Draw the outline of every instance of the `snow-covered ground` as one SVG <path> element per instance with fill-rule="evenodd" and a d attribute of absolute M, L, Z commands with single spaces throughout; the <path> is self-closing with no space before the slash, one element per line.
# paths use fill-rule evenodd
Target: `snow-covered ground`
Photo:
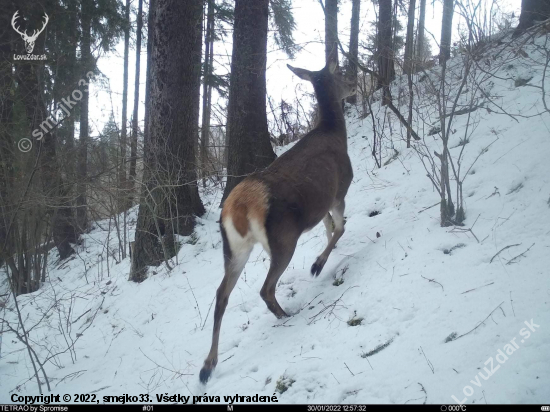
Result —
<path fill-rule="evenodd" d="M 74 349 L 54 357 L 44 365 L 54 394 L 94 394 L 101 404 L 104 395 L 147 395 L 156 403 L 156 394 L 217 395 L 273 395 L 282 403 L 550 403 L 550 113 L 530 116 L 544 111 L 541 88 L 518 85 L 514 80 L 531 78 L 527 85 L 541 86 L 544 65 L 535 63 L 543 58 L 529 40 L 525 46 L 503 50 L 495 44 L 478 64 L 498 75 L 483 83 L 494 102 L 470 114 L 476 127 L 464 149 L 463 171 L 478 158 L 464 183 L 467 231 L 440 227 L 439 214 L 438 197 L 415 150 L 406 148 L 398 121 L 390 114 L 393 143 L 385 142 L 383 163 L 398 150 L 398 158 L 377 170 L 371 157 L 372 131 L 371 116 L 359 120 L 357 109 L 348 110 L 349 150 L 355 177 L 347 197 L 346 230 L 318 279 L 310 277 L 309 268 L 326 244 L 323 224 L 302 236 L 291 263 L 279 282 L 276 297 L 292 318 L 277 321 L 258 295 L 269 266 L 269 257 L 257 245 L 229 301 L 220 336 L 220 361 L 207 385 L 199 384 L 198 373 L 210 347 L 215 291 L 223 275 L 221 238 L 218 227 L 220 191 L 211 188 L 203 195 L 208 214 L 198 221 L 196 236 L 186 238 L 171 272 L 163 266 L 151 269 L 149 278 L 139 285 L 128 281 L 129 258 L 117 263 L 113 256 L 107 257 L 108 222 L 97 223 L 73 260 L 50 263 L 48 280 L 37 293 L 18 297 L 27 329 L 38 322 L 29 335 L 40 360 L 67 348 L 78 337 Z M 3 333 L 0 366 L 0 403 L 11 402 L 11 394 L 34 395 L 39 393 L 27 351 L 12 333 Z M 460 115 L 453 122 L 450 144 L 452 157 L 459 155 L 468 115 Z M 440 151 L 440 141 L 416 121 L 415 125 L 431 151 Z M 421 113 L 436 122 L 435 106 L 425 98 Z M 118 241 L 111 227 L 110 250 L 117 250 Z M 131 238 L 138 210 L 130 211 Z M 372 108 L 379 119 L 384 110 L 376 102 Z M 17 324 L 14 312 L 6 311 L 6 318 Z M 457 70 L 461 61 L 458 57 L 449 64 Z M 452 77 L 455 91 L 461 79 Z M 430 71 L 434 82 L 439 68 Z M 60 303 L 50 309 L 55 296 Z M 499 114 L 504 109 L 515 117 Z"/>

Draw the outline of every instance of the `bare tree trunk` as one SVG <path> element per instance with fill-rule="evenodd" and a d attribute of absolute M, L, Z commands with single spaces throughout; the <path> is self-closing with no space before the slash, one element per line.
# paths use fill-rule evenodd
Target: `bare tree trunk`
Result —
<path fill-rule="evenodd" d="M 222 203 L 231 191 L 246 175 L 268 166 L 276 157 L 272 148 L 267 125 L 266 102 L 266 67 L 269 0 L 235 0 L 235 19 L 233 37 L 233 46 L 230 81 L 227 127 L 228 153 L 228 177 Z"/>
<path fill-rule="evenodd" d="M 124 31 L 124 57 L 123 80 L 122 107 L 121 132 L 120 137 L 120 158 L 116 160 L 119 161 L 118 174 L 117 212 L 121 212 L 127 208 L 127 189 L 126 162 L 127 140 L 127 123 L 128 101 L 128 77 L 129 55 L 130 18 L 130 0 L 126 0 L 125 9 L 125 21 L 127 25 Z"/>
<path fill-rule="evenodd" d="M 333 48 L 338 41 L 338 0 L 325 0 L 324 15 L 325 13 L 325 61 L 328 61 L 329 56 Z M 338 62 L 338 55 L 337 60 Z"/>
<path fill-rule="evenodd" d="M 407 30 L 405 46 L 404 65 L 404 73 L 411 73 L 413 69 L 413 65 L 414 39 L 414 28 L 415 12 L 416 0 L 409 0 L 408 16 L 407 25 Z"/>
<path fill-rule="evenodd" d="M 451 43 L 452 33 L 452 23 L 454 11 L 454 0 L 444 0 L 443 5 L 443 13 L 441 34 L 440 49 L 439 61 L 440 65 L 441 65 L 450 58 Z"/>
<path fill-rule="evenodd" d="M 190 235 L 194 227 L 194 216 L 204 214 L 204 208 L 200 199 L 196 182 L 195 148 L 197 140 L 200 93 L 202 30 L 203 7 L 200 1 L 156 0 L 149 24 L 152 55 L 149 75 L 150 99 L 150 111 L 147 128 L 146 147 L 144 163 L 145 171 L 133 252 L 130 280 L 141 281 L 145 279 L 147 266 L 158 264 L 175 254 L 172 234 Z"/>
<path fill-rule="evenodd" d="M 43 82 L 43 66 L 34 62 L 27 62 L 15 66 L 15 74 L 17 81 L 17 94 L 25 109 L 28 126 L 34 137 L 39 137 L 34 133 L 39 132 L 41 140 L 37 141 L 37 156 L 34 166 L 39 168 L 40 172 L 38 173 L 43 191 L 43 197 L 46 213 L 52 223 L 53 237 L 61 259 L 64 259 L 71 255 L 74 251 L 70 243 L 76 242 L 77 236 L 75 232 L 70 199 L 67 195 L 68 191 L 63 179 L 56 147 L 57 143 L 56 128 L 46 127 L 51 124 L 51 120 L 47 121 L 48 115 L 43 97 L 45 86 Z M 21 270 L 20 277 L 27 275 L 26 271 L 27 263 L 25 259 L 28 249 L 21 247 L 26 240 L 27 232 L 26 226 L 30 218 L 19 227 L 17 237 L 21 240 L 15 244 L 17 256 L 17 260 Z M 34 190 L 32 178 L 36 169 L 32 169 L 26 189 Z M 35 53 L 40 54 L 43 50 L 43 43 L 38 43 L 35 47 Z M 19 202 L 20 198 L 12 199 Z M 28 285 L 27 290 L 32 286 Z"/>
<path fill-rule="evenodd" d="M 208 138 L 210 135 L 210 125 L 212 109 L 212 91 L 213 87 L 212 82 L 208 86 L 207 94 L 208 94 L 207 100 L 208 118 L 208 127 L 209 133 Z M 210 74 L 213 75 L 213 68 L 214 58 L 213 60 L 214 52 L 214 40 L 209 42 L 209 55 L 210 61 L 209 59 Z M 215 25 L 215 21 L 213 18 L 211 22 L 212 28 L 212 36 L 214 36 Z M 209 161 L 207 157 L 207 162 Z M 206 141 L 209 143 L 209 140 Z"/>
<path fill-rule="evenodd" d="M 409 94 L 409 107 L 407 123 L 408 123 L 407 132 L 407 148 L 410 148 L 412 127 L 413 105 L 413 87 L 412 74 L 414 66 L 413 63 L 414 39 L 414 30 L 415 8 L 416 0 L 409 0 L 408 18 L 407 27 L 407 32 L 405 48 L 405 55 L 404 70 L 407 75 Z"/>
<path fill-rule="evenodd" d="M 62 56 L 58 66 L 64 68 L 57 73 L 53 91 L 54 104 L 61 102 L 61 99 L 72 93 L 80 78 L 77 54 L 79 34 L 79 19 L 78 0 L 71 0 L 67 2 L 67 14 L 68 24 L 60 29 L 59 35 L 67 36 L 67 43 L 71 46 L 66 56 Z M 65 117 L 57 130 L 57 136 L 60 142 L 65 142 L 64 149 L 62 153 L 62 165 L 65 175 L 71 177 L 68 181 L 75 182 L 77 158 L 76 157 L 74 133 L 75 133 L 75 115 L 70 115 Z M 67 188 L 68 195 L 74 198 L 75 190 L 74 183 Z"/>
<path fill-rule="evenodd" d="M 130 154 L 129 181 L 128 207 L 132 206 L 135 188 L 137 157 L 138 127 L 139 101 L 140 75 L 140 65 L 143 19 L 143 0 L 139 0 L 137 19 L 136 38 L 136 56 L 135 73 L 134 96 L 134 104 L 132 122 L 132 130 L 130 146 L 131 153 Z"/>
<path fill-rule="evenodd" d="M 145 95 L 144 120 L 144 155 L 148 152 L 149 130 L 150 122 L 151 100 L 151 88 L 152 54 L 153 46 L 152 44 L 154 32 L 153 33 L 154 15 L 156 4 L 156 0 L 149 0 L 147 31 L 147 59 Z M 148 171 L 144 168 L 144 174 Z M 144 175 L 143 179 L 146 180 Z"/>
<path fill-rule="evenodd" d="M 387 104 L 390 98 L 389 87 L 391 82 L 395 77 L 394 61 L 393 57 L 392 14 L 392 4 L 391 0 L 383 0 L 379 2 L 378 40 L 378 57 L 379 61 L 378 65 L 379 75 L 377 84 L 377 88 L 383 88 L 383 105 Z"/>
<path fill-rule="evenodd" d="M 78 154 L 77 171 L 78 182 L 77 183 L 77 198 L 76 203 L 77 209 L 76 213 L 79 234 L 85 232 L 88 224 L 87 219 L 87 201 L 86 196 L 87 184 L 87 164 L 89 137 L 89 125 L 88 121 L 89 109 L 89 91 L 83 90 L 83 97 L 81 101 L 80 124 L 80 137 Z M 81 55 L 83 79 L 85 75 L 91 68 L 92 64 L 91 59 L 91 16 L 93 5 L 92 0 L 83 0 L 81 11 L 82 15 L 81 19 L 82 29 Z"/>
<path fill-rule="evenodd" d="M 439 114 L 441 131 L 442 149 L 442 153 L 433 152 L 439 159 L 441 164 L 440 169 L 440 190 L 441 202 L 440 207 L 441 227 L 446 227 L 453 224 L 452 218 L 455 213 L 449 179 L 449 153 L 448 149 L 449 133 L 449 127 L 446 126 L 446 120 L 447 106 L 446 101 L 448 94 L 445 87 L 446 85 L 447 61 L 443 60 L 442 65 L 440 85 L 439 93 L 438 97 L 439 101 Z M 449 121 L 453 120 L 450 117 Z"/>
<path fill-rule="evenodd" d="M 10 182 L 13 169 L 13 157 L 12 128 L 12 124 L 14 101 L 12 94 L 14 88 L 13 67 L 11 60 L 12 49 L 10 40 L 11 34 L 7 29 L 0 31 L 0 267 L 12 254 L 13 246 L 12 242 L 8 239 L 8 227 L 12 219 L 13 207 L 10 207 L 9 193 L 10 189 Z M 0 18 L 3 27 L 7 27 L 10 23 L 7 13 L 4 13 Z"/>
<path fill-rule="evenodd" d="M 47 213 L 52 221 L 53 237 L 61 259 L 69 257 L 74 251 L 70 243 L 76 243 L 77 235 L 73 226 L 73 221 L 67 187 L 62 178 L 61 170 L 56 148 L 57 142 L 56 129 L 47 132 L 39 126 L 47 119 L 47 112 L 42 97 L 43 86 L 40 80 L 39 68 L 35 65 L 23 65 L 18 67 L 16 73 L 27 116 L 30 130 L 44 130 L 43 136 L 38 144 L 40 172 L 39 176 L 43 187 Z M 23 252 L 18 255 L 22 258 Z"/>
<path fill-rule="evenodd" d="M 426 4 L 426 0 L 420 0 L 420 7 L 418 28 L 416 50 L 416 56 L 415 60 L 416 62 L 416 66 L 422 65 L 425 53 L 425 20 Z M 417 66 L 416 70 L 420 69 Z"/>
<path fill-rule="evenodd" d="M 360 0 L 352 0 L 352 8 L 351 27 L 350 32 L 349 55 L 349 60 L 348 65 L 349 71 L 348 75 L 357 85 L 357 79 L 358 67 L 357 69 L 358 53 L 359 25 L 360 21 Z M 355 104 L 357 100 L 357 95 L 347 97 L 347 101 L 352 104 Z"/>
<path fill-rule="evenodd" d="M 513 36 L 517 36 L 535 24 L 535 21 L 541 21 L 550 18 L 550 0 L 522 0 L 521 7 L 521 12 L 518 26 L 515 31 Z"/>
<path fill-rule="evenodd" d="M 200 172 L 202 176 L 203 188 L 206 184 L 206 177 L 208 169 L 208 147 L 210 128 L 210 120 L 211 108 L 209 98 L 211 95 L 211 77 L 213 69 L 211 61 L 213 51 L 214 13 L 214 0 L 207 0 L 207 19 L 205 37 L 205 55 L 204 70 L 203 85 L 202 108 L 201 137 L 200 160 Z"/>

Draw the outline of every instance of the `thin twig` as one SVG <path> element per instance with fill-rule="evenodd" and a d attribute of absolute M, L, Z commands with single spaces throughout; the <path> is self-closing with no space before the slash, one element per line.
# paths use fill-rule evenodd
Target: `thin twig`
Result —
<path fill-rule="evenodd" d="M 232 358 L 233 357 L 235 356 L 233 355 L 230 356 L 222 361 L 221 363 L 222 363 Z"/>
<path fill-rule="evenodd" d="M 293 318 L 288 318 L 286 321 L 281 324 L 272 325 L 272 327 L 291 327 L 295 325 L 286 325 L 286 323 L 290 321 Z"/>
<path fill-rule="evenodd" d="M 255 381 L 255 382 L 259 382 L 257 380 L 249 376 L 239 376 L 242 378 L 249 378 Z"/>
<path fill-rule="evenodd" d="M 438 282 L 433 279 L 431 279 L 427 278 L 422 275 L 421 276 L 421 277 L 429 281 L 430 282 L 432 282 L 438 284 L 442 287 L 442 288 L 444 292 L 444 288 L 442 284 Z"/>
<path fill-rule="evenodd" d="M 492 283 L 489 283 L 485 285 L 475 288 L 471 289 L 461 293 L 461 294 L 465 294 L 472 291 L 476 290 L 480 288 L 494 284 L 494 282 L 490 282 Z"/>
<path fill-rule="evenodd" d="M 509 245 L 503 248 L 499 251 L 491 258 L 490 263 L 492 263 L 492 262 L 500 253 L 509 248 L 521 245 L 521 244 L 522 243 L 518 244 Z"/>
<path fill-rule="evenodd" d="M 344 364 L 348 370 L 352 375 L 352 376 L 356 376 L 355 375 L 350 369 L 346 363 L 344 361 Z"/>
<path fill-rule="evenodd" d="M 420 385 L 421 389 L 425 394 L 425 399 L 423 403 L 424 404 L 426 404 L 427 400 L 427 392 L 424 387 L 420 382 L 417 383 Z"/>
<path fill-rule="evenodd" d="M 426 360 L 428 365 L 430 368 L 433 374 L 435 374 L 434 370 L 435 370 L 432 363 L 429 360 L 425 354 L 422 347 L 420 345 L 420 349 Z"/>
<path fill-rule="evenodd" d="M 438 202 L 431 206 L 425 208 L 418 212 L 419 214 L 436 206 L 441 204 L 441 201 Z"/>
<path fill-rule="evenodd" d="M 331 315 L 334 310 L 335 309 L 338 302 L 339 302 L 346 292 L 353 288 L 359 287 L 357 286 L 352 286 L 345 290 L 342 294 L 342 295 L 332 303 L 330 305 L 326 306 L 316 314 L 312 316 L 309 319 L 311 320 L 307 323 L 310 324 L 315 322 L 317 317 L 328 310 L 329 310 L 327 315 L 325 315 L 325 317 Z"/>
<path fill-rule="evenodd" d="M 185 374 L 165 367 L 161 365 L 160 365 L 149 357 L 139 348 L 140 351 L 144 356 L 158 367 L 165 370 L 169 371 L 177 375 L 182 376 L 191 376 L 194 374 Z"/>
<path fill-rule="evenodd" d="M 306 307 L 310 307 L 309 306 L 316 298 L 322 294 L 324 293 L 322 292 L 320 293 L 313 298 L 310 302 L 303 306 L 301 310 L 302 310 Z"/>
<path fill-rule="evenodd" d="M 453 341 L 458 339 L 459 338 L 467 335 L 474 331 L 488 319 L 498 308 L 500 308 L 504 301 L 503 301 L 492 311 L 491 312 L 487 317 L 471 330 L 461 335 L 460 335 L 454 339 L 453 340 Z"/>
<path fill-rule="evenodd" d="M 76 320 L 71 323 L 74 324 L 79 320 L 86 314 L 91 311 L 91 308 L 89 309 L 79 316 Z"/>
<path fill-rule="evenodd" d="M 203 330 L 209 315 L 210 311 L 215 299 L 216 299 L 216 297 L 215 295 L 212 301 L 210 306 L 203 324 L 201 328 L 201 330 Z"/>
<path fill-rule="evenodd" d="M 202 323 L 202 316 L 201 314 L 199 305 L 195 296 L 192 288 L 189 281 L 188 277 L 186 275 L 186 279 L 193 296 L 195 300 L 197 307 L 198 313 L 199 311 L 200 320 L 199 324 Z"/>
<path fill-rule="evenodd" d="M 507 265 L 514 263 L 517 263 L 513 261 L 520 257 L 525 256 L 525 255 L 535 244 L 534 242 L 529 248 L 522 253 L 513 258 L 509 260 L 506 264 Z"/>
<path fill-rule="evenodd" d="M 366 359 L 368 363 L 371 368 L 371 370 L 374 370 L 371 364 L 370 363 L 369 359 L 367 358 L 369 357 L 365 357 L 365 359 Z"/>

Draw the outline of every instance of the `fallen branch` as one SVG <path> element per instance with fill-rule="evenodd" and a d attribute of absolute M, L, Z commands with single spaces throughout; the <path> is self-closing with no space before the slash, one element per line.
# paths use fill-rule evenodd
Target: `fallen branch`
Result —
<path fill-rule="evenodd" d="M 201 322 L 202 324 L 202 316 L 201 314 L 199 305 L 189 281 L 188 277 L 186 275 L 186 279 L 193 296 L 196 303 L 196 305 L 199 315 L 200 319 L 199 324 L 199 326 Z"/>
<path fill-rule="evenodd" d="M 393 341 L 394 339 L 394 337 L 382 344 L 376 346 L 375 348 L 368 352 L 363 353 L 361 356 L 363 358 L 367 358 L 374 355 L 378 353 L 389 346 Z"/>
<path fill-rule="evenodd" d="M 421 139 L 418 135 L 413 129 L 412 127 L 393 104 L 391 96 L 388 89 L 389 98 L 386 100 L 388 106 L 397 117 L 399 119 L 403 126 L 410 130 L 412 136 L 416 141 L 421 140 Z"/>
<path fill-rule="evenodd" d="M 482 108 L 484 107 L 482 102 L 482 104 L 480 105 L 468 106 L 462 109 L 454 111 L 453 113 L 449 113 L 444 115 L 444 117 L 450 117 L 451 115 L 455 116 L 467 114 L 477 110 L 477 109 Z"/>
<path fill-rule="evenodd" d="M 479 244 L 480 242 L 480 241 L 472 230 L 472 228 L 468 228 L 456 227 L 457 226 L 453 227 L 449 232 L 449 233 L 458 232 L 463 233 L 470 232 L 474 237 Z"/>
<path fill-rule="evenodd" d="M 427 278 L 422 275 L 421 276 L 421 277 L 429 281 L 430 282 L 436 283 L 437 284 L 441 286 L 444 292 L 444 288 L 442 284 L 438 282 L 433 279 L 431 279 Z"/>
<path fill-rule="evenodd" d="M 494 282 L 492 282 L 485 285 L 481 286 L 480 287 L 471 289 L 461 293 L 461 294 L 465 294 L 472 291 L 476 290 L 480 288 L 494 284 Z"/>
<path fill-rule="evenodd" d="M 58 380 L 60 381 L 55 384 L 56 388 L 60 383 L 62 383 L 67 379 L 73 380 L 76 378 L 81 377 L 79 376 L 88 370 L 78 370 L 80 371 L 73 372 Z"/>
<path fill-rule="evenodd" d="M 525 256 L 525 255 L 535 244 L 534 242 L 529 248 L 522 253 L 513 258 L 509 260 L 506 264 L 507 265 L 514 263 L 517 263 L 513 261 L 520 257 Z"/>
<path fill-rule="evenodd" d="M 221 363 L 223 363 L 228 360 L 232 358 L 233 357 L 235 356 L 233 355 L 230 356 L 222 361 Z M 191 373 L 190 375 L 192 375 Z"/>
<path fill-rule="evenodd" d="M 499 251 L 491 258 L 490 263 L 492 263 L 492 262 L 500 253 L 509 248 L 521 245 L 521 244 L 522 243 L 518 244 L 509 245 L 503 248 Z"/>
<path fill-rule="evenodd" d="M 425 399 L 423 403 L 424 404 L 426 404 L 427 400 L 427 392 L 424 387 L 419 381 L 418 383 L 420 386 L 423 393 L 424 391 L 425 395 Z"/>
<path fill-rule="evenodd" d="M 356 376 L 355 375 L 350 369 L 346 363 L 344 361 L 344 364 L 348 370 L 352 375 L 352 376 Z"/>
<path fill-rule="evenodd" d="M 504 301 L 503 301 L 482 321 L 475 327 L 471 330 L 453 339 L 453 341 L 458 339 L 469 334 L 474 331 L 488 319 L 498 308 L 500 308 Z"/>
<path fill-rule="evenodd" d="M 158 367 L 167 371 L 174 373 L 175 375 L 184 376 L 191 376 L 194 374 L 185 374 L 165 367 L 161 365 L 160 365 L 149 357 L 139 348 L 140 351 L 144 356 Z"/>
<path fill-rule="evenodd" d="M 291 327 L 295 325 L 286 325 L 286 323 L 290 321 L 293 318 L 288 318 L 286 321 L 281 324 L 272 325 L 272 327 Z"/>
<path fill-rule="evenodd" d="M 441 201 L 438 201 L 438 202 L 431 206 L 425 208 L 418 212 L 419 214 L 436 206 L 441 204 Z"/>
<path fill-rule="evenodd" d="M 425 354 L 422 347 L 420 345 L 420 349 L 426 360 L 428 365 L 430 368 L 433 374 L 435 374 L 435 370 L 433 364 L 429 360 Z"/>
<path fill-rule="evenodd" d="M 324 293 L 322 292 L 320 293 L 314 297 L 311 301 L 302 307 L 301 310 L 305 309 L 305 308 L 310 306 L 308 305 L 312 305 L 311 304 L 316 298 L 322 294 Z"/>
<path fill-rule="evenodd" d="M 210 306 L 203 324 L 201 328 L 201 330 L 203 330 L 205 326 L 207 320 L 212 306 L 216 297 L 215 295 L 212 301 Z"/>
<path fill-rule="evenodd" d="M 352 286 L 347 289 L 343 292 L 341 296 L 332 303 L 330 305 L 326 306 L 316 314 L 309 318 L 310 320 L 308 323 L 308 325 L 315 322 L 317 317 L 323 313 L 327 311 L 329 312 L 325 314 L 324 318 L 331 315 L 336 307 L 337 303 L 339 302 L 346 292 L 353 288 L 359 287 L 357 286 Z"/>
<path fill-rule="evenodd" d="M 79 320 L 86 314 L 91 311 L 91 308 L 89 309 L 79 316 L 76 320 L 71 323 L 74 324 Z"/>

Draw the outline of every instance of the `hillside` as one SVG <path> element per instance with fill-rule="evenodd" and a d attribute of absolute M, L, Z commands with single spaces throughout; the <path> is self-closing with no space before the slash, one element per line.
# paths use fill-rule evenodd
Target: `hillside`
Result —
<path fill-rule="evenodd" d="M 360 118 L 359 108 L 347 107 L 349 148 L 355 176 L 346 200 L 346 231 L 318 278 L 311 278 L 309 268 L 326 244 L 323 224 L 302 236 L 294 256 L 277 289 L 277 299 L 292 318 L 277 321 L 258 295 L 269 266 L 269 257 L 257 245 L 230 299 L 220 338 L 220 362 L 207 385 L 199 384 L 198 373 L 210 345 L 215 291 L 223 275 L 219 212 L 220 188 L 209 187 L 202 193 L 207 212 L 199 221 L 195 236 L 186 237 L 170 272 L 165 266 L 151 269 L 149 278 L 139 285 L 128 281 L 129 258 L 116 263 L 118 256 L 107 256 L 107 246 L 116 251 L 118 239 L 107 221 L 98 223 L 85 238 L 75 258 L 58 263 L 52 255 L 47 281 L 37 293 L 18 297 L 25 324 L 29 332 L 40 360 L 63 350 L 44 365 L 54 394 L 91 393 L 102 402 L 103 395 L 148 394 L 156 404 L 155 394 L 216 395 L 276 395 L 280 403 L 500 403 L 548 403 L 550 399 L 550 177 L 550 112 L 544 110 L 541 88 L 547 59 L 540 49 L 547 37 L 521 38 L 511 44 L 509 35 L 494 40 L 477 62 L 483 93 L 479 93 L 479 109 L 454 118 L 449 144 L 451 156 L 457 157 L 463 148 L 463 170 L 475 162 L 464 183 L 466 226 L 440 228 L 439 206 L 428 208 L 439 201 L 417 151 L 406 147 L 399 121 L 376 101 L 372 113 L 384 130 L 382 168 L 377 169 L 371 156 L 373 136 L 372 117 Z M 0 403 L 10 403 L 12 394 L 35 395 L 39 394 L 27 350 L 12 333 L 3 333 L 0 368 Z M 429 93 L 421 92 L 414 125 L 430 152 L 441 150 L 437 134 L 429 135 L 429 125 L 437 125 L 437 110 Z M 459 90 L 462 57 L 449 61 L 451 90 Z M 438 78 L 439 66 L 415 78 L 420 91 Z M 406 78 L 398 78 L 392 87 L 395 100 L 406 87 Z M 137 209 L 131 209 L 129 235 L 132 239 Z M 15 312 L 9 309 L 4 317 L 16 326 Z M 74 350 L 65 349 L 75 338 Z M 467 145 L 463 141 L 469 120 Z M 494 74 L 488 79 L 481 68 Z M 406 97 L 400 110 L 407 111 Z"/>

